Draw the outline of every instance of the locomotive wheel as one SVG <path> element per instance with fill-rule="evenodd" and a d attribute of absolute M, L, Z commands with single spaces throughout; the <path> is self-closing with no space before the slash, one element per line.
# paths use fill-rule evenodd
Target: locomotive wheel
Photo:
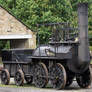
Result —
<path fill-rule="evenodd" d="M 10 75 L 7 69 L 3 69 L 1 72 L 1 83 L 5 85 L 8 85 L 10 81 Z"/>
<path fill-rule="evenodd" d="M 18 86 L 22 86 L 24 83 L 24 74 L 21 69 L 19 70 L 15 73 L 15 75 L 14 80 L 16 85 Z"/>
<path fill-rule="evenodd" d="M 48 82 L 48 71 L 44 63 L 40 63 L 36 65 L 35 72 L 33 79 L 33 81 L 36 87 L 42 88 L 45 87 Z"/>
<path fill-rule="evenodd" d="M 32 82 L 32 76 L 28 77 L 25 77 L 26 82 L 27 84 L 31 84 Z"/>
<path fill-rule="evenodd" d="M 59 89 L 63 89 L 65 87 L 66 83 L 66 72 L 63 66 L 59 63 L 58 63 L 52 67 L 50 72 L 50 76 L 51 78 L 50 79 L 52 87 L 59 90 Z"/>
<path fill-rule="evenodd" d="M 89 66 L 89 68 L 86 72 L 82 73 L 84 74 L 76 75 L 76 80 L 78 84 L 81 88 L 90 88 L 91 83 L 91 79 L 92 75 L 91 72 L 91 68 Z"/>
<path fill-rule="evenodd" d="M 68 87 L 73 83 L 74 76 L 72 76 L 68 78 L 65 86 Z"/>
<path fill-rule="evenodd" d="M 73 82 L 73 80 L 75 76 L 76 75 L 68 70 L 67 71 L 67 79 L 65 87 L 66 85 L 66 87 L 70 86 Z"/>

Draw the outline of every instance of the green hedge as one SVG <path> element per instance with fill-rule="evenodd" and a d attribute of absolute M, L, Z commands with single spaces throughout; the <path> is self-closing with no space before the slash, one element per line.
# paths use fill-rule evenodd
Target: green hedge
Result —
<path fill-rule="evenodd" d="M 92 46 L 89 47 L 92 52 Z"/>

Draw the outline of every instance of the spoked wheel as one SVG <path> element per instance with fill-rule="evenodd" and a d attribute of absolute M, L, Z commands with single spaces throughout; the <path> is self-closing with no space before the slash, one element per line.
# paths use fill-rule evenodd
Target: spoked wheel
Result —
<path fill-rule="evenodd" d="M 86 72 L 82 73 L 84 74 L 76 75 L 76 80 L 78 84 L 81 88 L 90 88 L 91 83 L 91 79 L 92 75 L 91 74 L 91 70 L 89 66 L 89 68 Z"/>
<path fill-rule="evenodd" d="M 26 82 L 27 84 L 31 84 L 32 82 L 32 78 L 33 80 L 32 76 L 28 76 L 30 77 L 25 77 Z"/>
<path fill-rule="evenodd" d="M 67 71 L 67 79 L 65 87 L 66 87 L 70 86 L 73 82 L 75 76 L 76 75 L 68 70 Z"/>
<path fill-rule="evenodd" d="M 35 72 L 33 79 L 33 81 L 36 87 L 40 87 L 41 88 L 45 87 L 48 82 L 48 71 L 44 63 L 40 63 L 36 65 Z"/>
<path fill-rule="evenodd" d="M 24 74 L 22 70 L 20 70 L 22 69 L 18 70 L 15 74 L 14 80 L 16 85 L 21 86 L 24 84 Z"/>
<path fill-rule="evenodd" d="M 59 89 L 63 89 L 65 87 L 66 83 L 66 72 L 63 66 L 59 63 L 56 64 L 51 68 L 50 73 L 50 79 L 52 87 L 59 90 Z"/>
<path fill-rule="evenodd" d="M 7 69 L 3 69 L 1 72 L 1 83 L 5 85 L 8 85 L 10 81 L 10 75 Z"/>

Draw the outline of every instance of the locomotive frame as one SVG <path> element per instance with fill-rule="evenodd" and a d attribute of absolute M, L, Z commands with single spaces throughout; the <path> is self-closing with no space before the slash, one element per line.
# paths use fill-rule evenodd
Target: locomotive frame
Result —
<path fill-rule="evenodd" d="M 46 26 L 57 26 L 59 25 L 58 29 L 55 29 L 55 34 L 52 35 L 52 39 L 50 40 L 49 44 L 45 45 L 40 45 L 35 49 L 34 50 L 28 49 L 19 49 L 3 50 L 2 53 L 2 59 L 4 66 L 4 68 L 1 73 L 1 82 L 6 85 L 9 84 L 10 78 L 10 77 L 14 77 L 15 83 L 17 85 L 23 85 L 24 83 L 24 79 L 25 79 L 27 83 L 34 83 L 36 87 L 38 87 L 42 88 L 46 86 L 49 80 L 51 85 L 51 86 L 56 89 L 62 89 L 71 85 L 73 81 L 73 80 L 76 76 L 76 80 L 79 86 L 83 88 L 89 88 L 89 87 L 91 84 L 91 71 L 89 66 L 90 60 L 89 48 L 87 47 L 89 46 L 88 41 L 88 4 L 86 3 L 80 3 L 78 6 L 78 12 L 79 24 L 78 29 L 70 27 L 70 23 L 55 23 L 39 24 L 37 25 L 38 27 L 43 25 Z M 76 36 L 71 33 L 73 33 L 76 32 L 78 35 L 78 40 L 76 40 Z M 67 34 L 60 33 L 59 34 L 59 30 L 63 32 L 67 32 Z M 64 36 L 62 37 L 57 36 L 60 35 L 60 34 Z M 66 27 L 62 29 L 62 25 Z M 70 37 L 71 34 L 73 35 L 73 38 Z M 38 41 L 39 43 L 39 38 Z"/>

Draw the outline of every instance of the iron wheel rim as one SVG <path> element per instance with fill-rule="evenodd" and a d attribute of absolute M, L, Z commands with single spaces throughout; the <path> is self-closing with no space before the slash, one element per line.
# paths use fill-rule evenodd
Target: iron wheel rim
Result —
<path fill-rule="evenodd" d="M 44 63 L 40 63 L 36 65 L 35 72 L 33 79 L 33 81 L 36 87 L 43 88 L 47 85 L 48 81 L 48 71 Z"/>
<path fill-rule="evenodd" d="M 7 69 L 5 69 L 1 71 L 1 83 L 5 85 L 8 85 L 10 81 L 10 75 Z"/>
<path fill-rule="evenodd" d="M 22 86 L 24 83 L 24 72 L 23 74 L 22 70 L 18 70 L 15 74 L 14 80 L 16 85 L 18 86 Z"/>
<path fill-rule="evenodd" d="M 55 64 L 51 69 L 50 75 L 51 79 L 50 77 L 51 85 L 52 87 L 59 90 L 59 89 L 63 89 L 65 87 L 66 81 L 66 72 L 63 66 L 59 63 Z"/>
<path fill-rule="evenodd" d="M 81 88 L 89 88 L 91 84 L 91 78 L 92 76 L 90 66 L 87 71 L 82 74 L 80 74 L 76 75 L 76 80 L 78 84 Z"/>

